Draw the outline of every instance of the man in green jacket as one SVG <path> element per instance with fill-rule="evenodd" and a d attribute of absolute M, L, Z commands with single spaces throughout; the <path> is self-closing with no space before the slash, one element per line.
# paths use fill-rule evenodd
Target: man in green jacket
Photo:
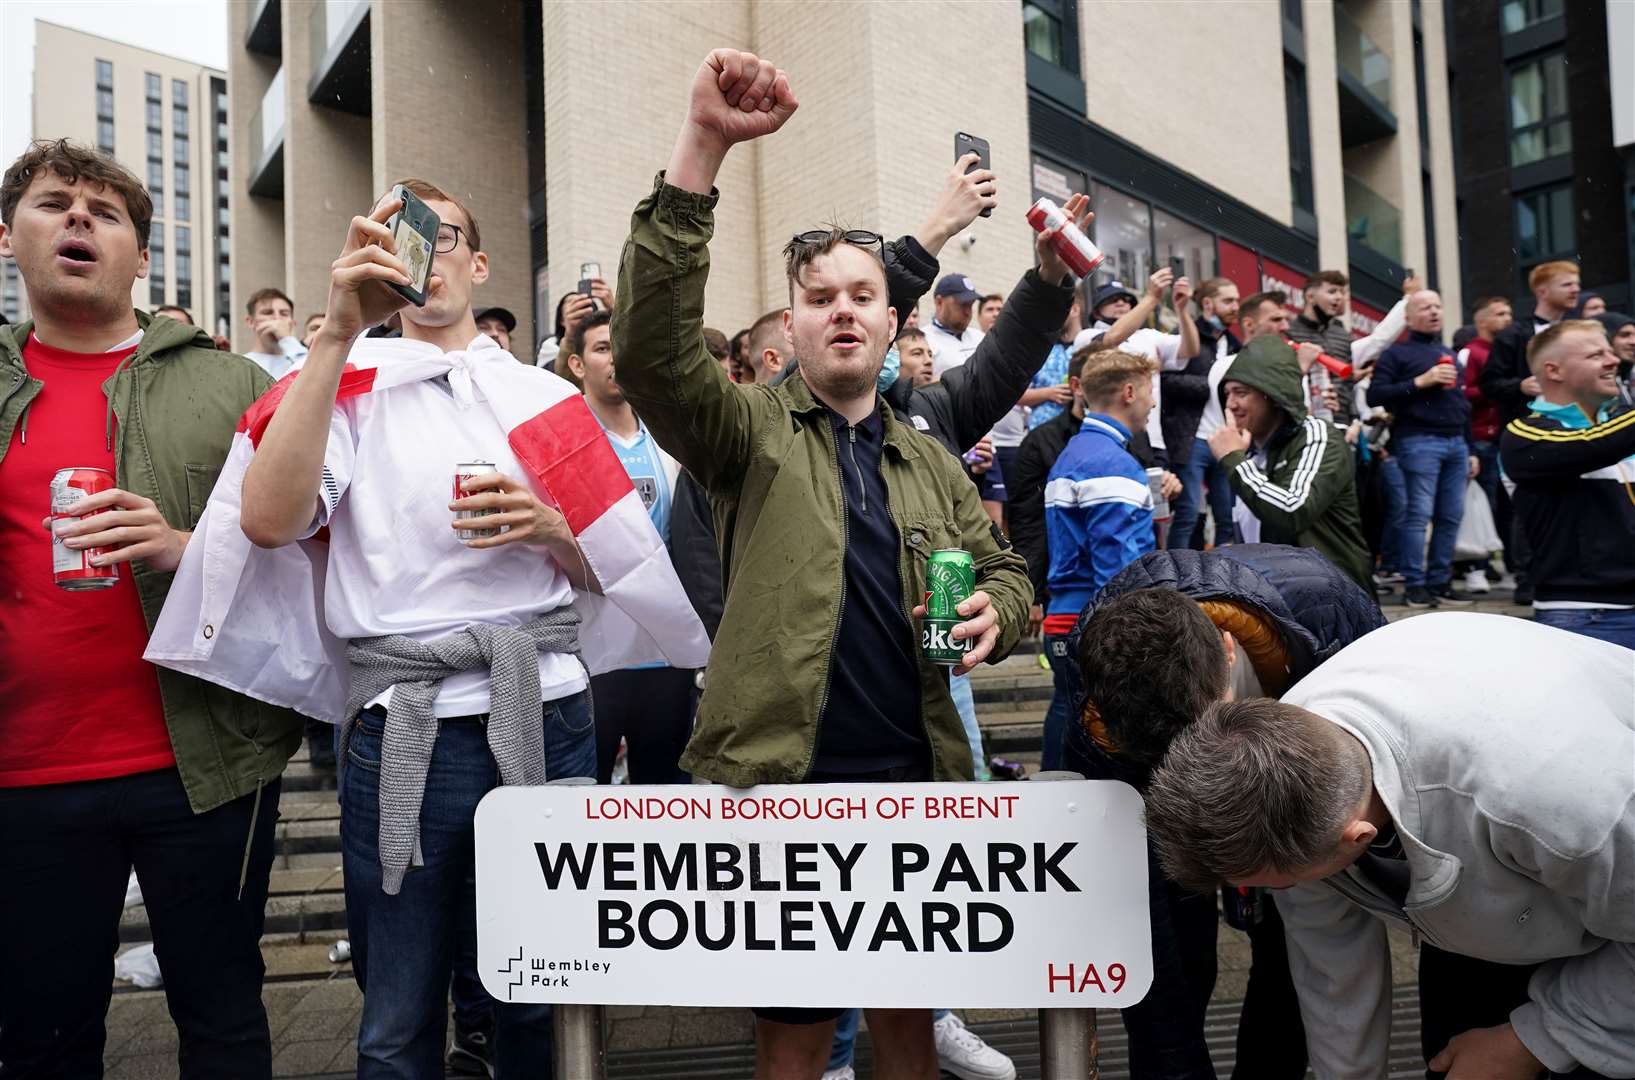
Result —
<path fill-rule="evenodd" d="M 1279 543 L 1316 549 L 1372 595 L 1372 560 L 1362 535 L 1352 454 L 1340 431 L 1331 421 L 1306 415 L 1299 364 L 1294 349 L 1275 335 L 1261 335 L 1248 342 L 1221 379 L 1226 424 L 1209 439 L 1210 448 L 1239 500 L 1238 536 L 1246 542 Z"/>
<path fill-rule="evenodd" d="M 717 173 L 731 145 L 773 133 L 792 115 L 797 103 L 782 72 L 751 55 L 721 48 L 707 58 L 693 81 L 688 114 L 665 174 L 637 207 L 623 255 L 613 325 L 619 384 L 655 437 L 708 490 L 723 552 L 726 598 L 695 731 L 681 764 L 695 775 L 735 786 L 777 782 L 969 780 L 973 764 L 948 687 L 949 670 L 923 660 L 916 624 L 929 556 L 938 549 L 963 548 L 974 558 L 977 585 L 952 635 L 972 644 L 957 672 L 1007 655 L 1025 624 L 1032 591 L 1023 561 L 993 528 L 959 462 L 941 446 L 898 421 L 876 392 L 876 379 L 896 330 L 876 234 L 826 229 L 801 234 L 784 249 L 791 300 L 783 331 L 800 373 L 776 387 L 732 384 L 705 348 L 701 327 Z M 818 1078 L 827 1057 L 838 1009 L 759 1010 L 757 1077 Z M 932 1078 L 938 1073 L 929 1010 L 872 1010 L 876 1071 L 893 1077 Z"/>
<path fill-rule="evenodd" d="M 245 358 L 216 351 L 203 330 L 132 310 L 132 282 L 147 274 L 152 202 L 135 176 L 87 147 L 43 140 L 30 146 L 0 181 L 0 255 L 18 263 L 36 321 L 0 328 L 0 640 L 0 926 L 0 1060 L 7 1075 L 100 1076 L 120 912 L 132 867 L 137 873 L 179 1040 L 182 1077 L 270 1077 L 271 1055 L 259 948 L 282 769 L 300 739 L 299 717 L 143 661 L 142 655 L 182 554 L 228 452 L 237 419 L 270 385 L 269 377 Z M 76 503 L 53 505 L 53 474 L 64 468 L 102 469 L 116 486 Z M 110 586 L 70 592 L 52 577 L 89 569 Z M 48 512 L 65 509 L 75 516 L 50 522 Z"/>

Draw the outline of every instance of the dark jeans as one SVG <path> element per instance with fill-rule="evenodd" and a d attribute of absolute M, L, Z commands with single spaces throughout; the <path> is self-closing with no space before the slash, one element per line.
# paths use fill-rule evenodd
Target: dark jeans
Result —
<path fill-rule="evenodd" d="M 1040 769 L 1046 771 L 1063 768 L 1063 740 L 1067 726 L 1072 720 L 1073 699 L 1079 681 L 1071 670 L 1075 662 L 1069 648 L 1070 636 L 1066 634 L 1045 634 L 1043 638 L 1045 654 L 1051 666 L 1054 689 L 1044 720 Z"/>
<path fill-rule="evenodd" d="M 1190 453 L 1176 472 L 1183 484 L 1183 492 L 1172 501 L 1174 517 L 1169 536 L 1169 547 L 1202 550 L 1204 546 L 1203 508 L 1206 497 L 1215 521 L 1215 546 L 1221 546 L 1235 542 L 1235 526 L 1231 515 L 1235 498 L 1226 475 L 1219 467 L 1205 439 L 1194 439 Z"/>
<path fill-rule="evenodd" d="M 273 849 L 280 781 L 202 814 L 192 812 L 177 770 L 170 768 L 120 778 L 0 790 L 0 996 L 0 1078 L 101 1078 L 105 1030 L 123 900 L 133 866 L 139 880 L 164 982 L 167 1005 L 179 1032 L 178 1071 L 183 1080 L 271 1077 L 270 1033 L 261 995 L 264 968 L 259 946 Z M 247 840 L 250 857 L 240 896 Z"/>
<path fill-rule="evenodd" d="M 1594 638 L 1635 650 L 1635 609 L 1547 609 L 1535 611 L 1534 618 L 1536 622 Z"/>
<path fill-rule="evenodd" d="M 1422 944 L 1419 957 L 1419 980 L 1423 1055 L 1427 1062 L 1441 1052 L 1454 1036 L 1470 1030 L 1508 1024 L 1511 1011 L 1528 1001 L 1528 984 L 1536 965 L 1505 965 L 1447 952 Z M 1550 1077 L 1565 1080 L 1603 1080 L 1600 1075 L 1583 1068 L 1567 1073 L 1549 1073 Z M 1438 1080 L 1447 1074 L 1426 1070 L 1427 1080 Z"/>
<path fill-rule="evenodd" d="M 1392 448 L 1407 483 L 1407 507 L 1402 526 L 1402 569 L 1407 587 L 1422 586 L 1433 588 L 1449 585 L 1457 535 L 1463 513 L 1468 474 L 1468 448 L 1462 436 L 1411 434 L 1393 439 Z M 1428 523 L 1432 529 L 1428 552 L 1424 536 Z"/>
<path fill-rule="evenodd" d="M 347 914 L 355 979 L 365 995 L 358 1041 L 358 1079 L 431 1080 L 442 1077 L 447 995 L 452 964 L 474 924 L 464 916 L 473 903 L 474 814 L 481 797 L 500 783 L 481 716 L 441 720 L 426 783 L 420 819 L 420 847 L 425 865 L 410 869 L 397 896 L 382 892 L 378 842 L 379 769 L 383 719 L 367 711 L 355 719 L 342 772 L 342 840 Z M 548 1005 L 495 1003 L 493 1048 L 498 1078 L 550 1077 L 552 1066 L 551 1010 Z M 595 766 L 594 722 L 585 692 L 545 704 L 542 717 L 548 778 L 591 776 Z"/>
<path fill-rule="evenodd" d="M 694 706 L 694 672 L 690 669 L 660 667 L 619 670 L 592 677 L 591 684 L 595 715 L 597 751 L 596 775 L 599 783 L 609 784 L 621 737 L 626 742 L 629 782 L 633 784 L 690 784 L 691 776 L 679 767 L 679 759 L 691 735 Z"/>

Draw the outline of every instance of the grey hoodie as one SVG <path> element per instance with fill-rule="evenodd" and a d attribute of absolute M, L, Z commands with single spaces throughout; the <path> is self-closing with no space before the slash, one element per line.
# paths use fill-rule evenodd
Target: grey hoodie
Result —
<path fill-rule="evenodd" d="M 1375 787 L 1391 813 L 1407 856 L 1411 882 L 1405 906 L 1397 906 L 1354 869 L 1275 895 L 1287 928 L 1291 969 L 1298 988 L 1313 1068 L 1319 1080 L 1382 1080 L 1386 1075 L 1391 986 L 1385 923 L 1396 922 L 1441 949 L 1503 964 L 1540 964 L 1529 985 L 1529 1001 L 1510 1014 L 1518 1038 L 1547 1068 L 1560 1073 L 1582 1066 L 1607 1077 L 1635 1077 L 1635 651 L 1498 614 L 1442 613 L 1416 617 L 1375 631 L 1335 655 L 1282 699 L 1337 723 L 1365 745 L 1373 762 Z"/>

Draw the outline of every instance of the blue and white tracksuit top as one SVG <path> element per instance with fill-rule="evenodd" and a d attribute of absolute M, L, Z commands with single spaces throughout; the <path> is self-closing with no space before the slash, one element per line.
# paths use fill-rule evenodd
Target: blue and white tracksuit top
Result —
<path fill-rule="evenodd" d="M 1077 614 L 1104 584 L 1134 559 L 1155 549 L 1152 499 L 1145 470 L 1126 449 L 1131 433 L 1125 426 L 1107 415 L 1086 413 L 1080 432 L 1070 440 L 1049 473 L 1045 489 L 1045 506 L 1049 559 L 1049 600 L 1047 614 Z"/>

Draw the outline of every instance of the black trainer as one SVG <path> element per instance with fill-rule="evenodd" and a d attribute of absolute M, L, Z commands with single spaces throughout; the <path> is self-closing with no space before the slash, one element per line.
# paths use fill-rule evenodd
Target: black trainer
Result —
<path fill-rule="evenodd" d="M 1449 583 L 1429 588 L 1430 594 L 1435 598 L 1438 606 L 1446 605 L 1450 606 L 1465 607 L 1474 605 L 1475 601 L 1471 598 L 1463 594 L 1455 592 Z"/>
<path fill-rule="evenodd" d="M 456 1022 L 454 1040 L 446 1058 L 449 1072 L 465 1076 L 485 1077 L 494 1078 L 495 1070 L 492 1061 L 492 1051 L 488 1033 L 481 1030 L 463 1030 Z"/>
<path fill-rule="evenodd" d="M 1407 607 L 1425 609 L 1434 608 L 1438 606 L 1437 598 L 1424 586 L 1409 586 L 1405 592 L 1405 603 Z"/>

